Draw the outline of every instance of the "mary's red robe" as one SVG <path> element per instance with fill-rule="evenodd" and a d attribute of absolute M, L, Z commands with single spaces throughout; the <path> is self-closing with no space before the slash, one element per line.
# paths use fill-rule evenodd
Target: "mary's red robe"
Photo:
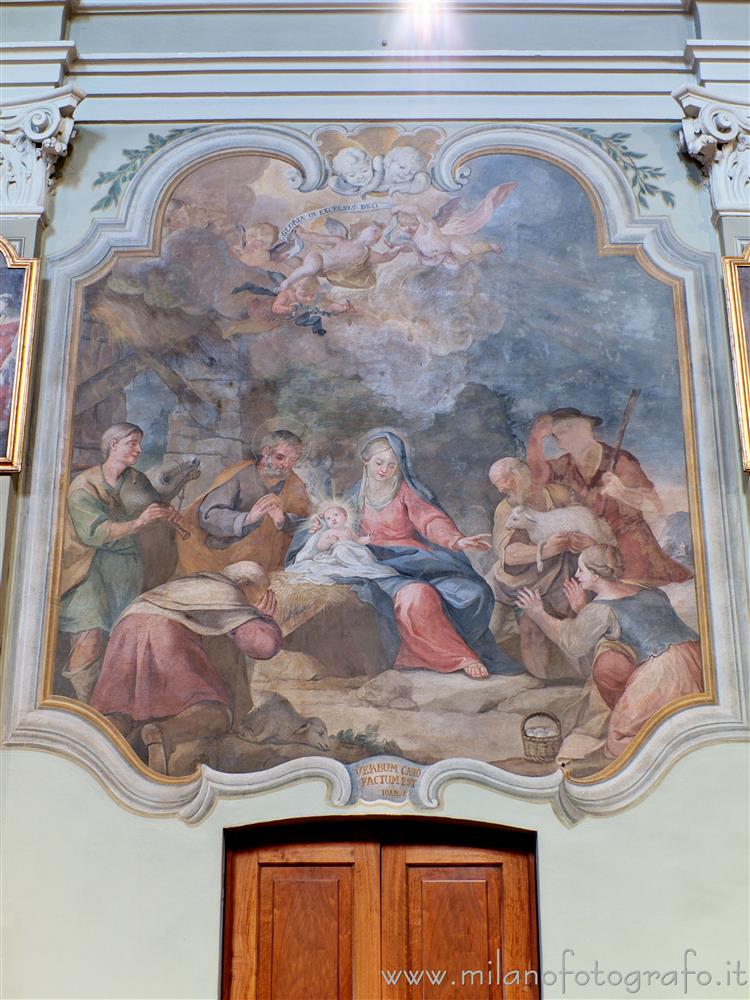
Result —
<path fill-rule="evenodd" d="M 394 596 L 395 619 L 401 642 L 394 666 L 403 669 L 422 668 L 440 672 L 455 672 L 479 661 L 479 657 L 463 640 L 445 614 L 440 595 L 434 587 L 415 578 L 414 582 L 402 587 Z M 428 549 L 428 541 L 452 550 L 463 534 L 447 514 L 421 498 L 405 481 L 394 497 L 383 509 L 378 510 L 365 503 L 360 522 L 362 532 L 372 534 L 372 545 L 385 547 L 398 546 Z"/>

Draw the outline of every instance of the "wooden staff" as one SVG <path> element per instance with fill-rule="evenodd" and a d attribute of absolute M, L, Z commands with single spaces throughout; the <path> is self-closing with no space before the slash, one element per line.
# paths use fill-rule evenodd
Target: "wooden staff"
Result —
<path fill-rule="evenodd" d="M 612 457 L 610 461 L 608 471 L 613 472 L 620 454 L 623 438 L 631 416 L 637 401 L 641 393 L 641 388 L 631 390 L 618 431 Z"/>

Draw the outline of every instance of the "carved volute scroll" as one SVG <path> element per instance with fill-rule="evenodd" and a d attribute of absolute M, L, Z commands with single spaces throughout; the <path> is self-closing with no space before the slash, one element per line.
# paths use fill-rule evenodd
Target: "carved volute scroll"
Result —
<path fill-rule="evenodd" d="M 698 161 L 709 178 L 713 207 L 717 215 L 750 216 L 750 104 L 726 101 L 698 87 L 684 87 L 673 94 L 685 114 L 682 123 L 682 150 Z"/>
<path fill-rule="evenodd" d="M 75 87 L 65 87 L 0 109 L 0 215 L 29 216 L 43 219 L 49 194 L 54 184 L 53 174 L 59 159 L 67 155 L 70 143 L 75 134 L 74 120 L 75 112 L 84 94 Z"/>

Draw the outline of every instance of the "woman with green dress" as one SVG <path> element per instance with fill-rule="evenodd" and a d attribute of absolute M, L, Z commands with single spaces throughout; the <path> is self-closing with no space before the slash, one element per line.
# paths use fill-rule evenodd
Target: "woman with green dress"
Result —
<path fill-rule="evenodd" d="M 151 487 L 145 475 L 134 467 L 142 451 L 143 430 L 133 423 L 123 422 L 106 429 L 101 440 L 103 463 L 82 472 L 70 484 L 66 508 L 60 591 L 59 630 L 69 636 L 70 649 L 64 675 L 70 682 L 79 701 L 87 702 L 97 679 L 108 635 L 115 621 L 123 610 L 142 590 L 143 566 L 137 535 L 147 525 L 158 520 L 174 521 L 178 516 L 174 508 L 153 502 L 139 515 L 128 512 L 121 496 L 125 488 L 134 487 L 140 492 Z"/>

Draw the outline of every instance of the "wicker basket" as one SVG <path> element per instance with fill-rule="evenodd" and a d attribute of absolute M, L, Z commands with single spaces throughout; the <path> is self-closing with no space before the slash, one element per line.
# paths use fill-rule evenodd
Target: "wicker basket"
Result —
<path fill-rule="evenodd" d="M 560 720 L 553 714 L 541 711 L 529 714 L 524 719 L 522 725 L 522 736 L 524 757 L 527 761 L 539 763 L 554 761 L 562 743 Z M 530 735 L 527 729 L 529 722 L 533 719 L 546 719 L 552 721 L 556 729 L 556 734 L 549 736 Z"/>

